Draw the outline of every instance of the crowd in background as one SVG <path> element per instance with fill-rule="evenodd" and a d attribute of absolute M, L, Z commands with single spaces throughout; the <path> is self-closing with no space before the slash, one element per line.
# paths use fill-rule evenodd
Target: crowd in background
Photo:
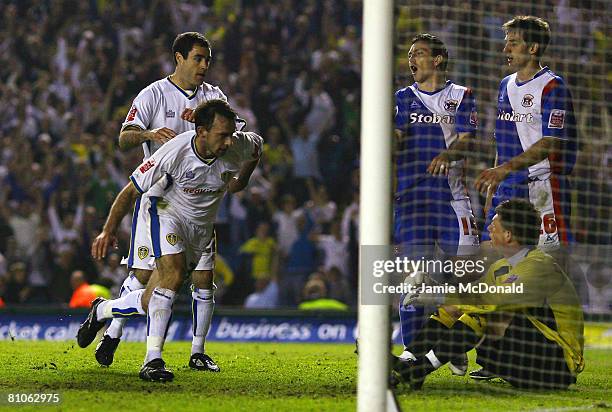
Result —
<path fill-rule="evenodd" d="M 0 296 L 6 304 L 68 303 L 74 290 L 85 282 L 101 285 L 115 293 L 127 272 L 120 263 L 129 246 L 130 216 L 125 218 L 119 236 L 119 247 L 103 261 L 92 261 L 88 248 L 100 229 L 114 197 L 143 157 L 140 149 L 121 152 L 116 144 L 120 127 L 137 92 L 174 71 L 170 45 L 177 33 L 188 31 L 204 32 L 212 44 L 213 60 L 205 81 L 220 86 L 235 109 L 265 139 L 264 158 L 247 191 L 224 198 L 216 227 L 219 258 L 217 264 L 218 303 L 256 308 L 287 306 L 345 308 L 355 304 L 357 285 L 360 78 L 362 2 L 354 0 L 248 0 L 168 1 L 164 0 L 16 1 L 0 2 L 0 184 Z M 580 125 L 582 151 L 574 174 L 577 190 L 574 226 L 580 242 L 610 244 L 609 210 L 612 181 L 608 165 L 612 158 L 610 134 L 609 39 L 602 2 L 549 1 L 549 5 L 517 7 L 515 2 L 433 2 L 427 6 L 411 0 L 397 6 L 397 87 L 411 83 L 405 59 L 409 40 L 416 32 L 431 31 L 446 40 L 451 56 L 450 78 L 475 89 L 482 123 L 479 133 L 481 159 L 471 163 L 472 170 L 480 170 L 493 159 L 490 142 L 495 114 L 497 84 L 504 74 L 501 24 L 515 13 L 534 13 L 551 21 L 553 42 L 544 60 L 565 78 L 574 94 Z M 477 194 L 475 212 L 482 217 Z"/>

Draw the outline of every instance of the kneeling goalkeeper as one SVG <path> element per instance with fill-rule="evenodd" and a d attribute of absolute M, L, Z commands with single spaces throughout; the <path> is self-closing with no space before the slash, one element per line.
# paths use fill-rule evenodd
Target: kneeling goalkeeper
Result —
<path fill-rule="evenodd" d="M 395 360 L 394 371 L 402 381 L 406 382 L 414 389 L 420 389 L 427 375 L 457 356 L 477 347 L 478 363 L 485 369 L 519 388 L 540 389 L 564 389 L 576 381 L 576 377 L 584 368 L 583 349 L 584 345 L 583 314 L 578 296 L 571 281 L 550 256 L 533 246 L 538 244 L 540 225 L 540 215 L 528 201 L 513 199 L 500 204 L 489 228 L 492 244 L 504 257 L 493 264 L 482 281 L 495 286 L 508 286 L 523 283 L 523 293 L 490 293 L 472 296 L 462 296 L 455 306 L 444 306 L 431 316 L 408 349 L 418 358 L 414 361 Z"/>

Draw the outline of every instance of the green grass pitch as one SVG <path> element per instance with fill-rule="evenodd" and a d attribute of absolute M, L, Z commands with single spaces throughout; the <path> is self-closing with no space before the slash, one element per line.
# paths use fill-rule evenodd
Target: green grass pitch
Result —
<path fill-rule="evenodd" d="M 186 410 L 211 411 L 354 411 L 356 407 L 356 358 L 351 345 L 243 343 L 207 343 L 207 350 L 220 364 L 223 372 L 217 373 L 191 371 L 186 365 L 190 348 L 189 342 L 169 342 L 165 348 L 165 359 L 175 373 L 175 382 L 163 384 L 143 382 L 137 377 L 144 350 L 143 343 L 124 343 L 120 346 L 115 363 L 109 368 L 100 368 L 93 357 L 93 347 L 81 349 L 71 342 L 0 341 L 0 393 L 4 399 L 0 400 L 0 409 L 24 411 L 29 410 L 97 411 L 181 411 Z M 587 369 L 580 375 L 578 384 L 565 392 L 529 392 L 515 390 L 505 383 L 472 382 L 466 377 L 453 377 L 445 367 L 428 377 L 423 391 L 415 393 L 404 387 L 399 394 L 400 404 L 405 411 L 575 411 L 612 408 L 612 350 L 586 350 Z M 7 393 L 61 393 L 62 401 L 59 406 L 25 405 L 17 407 L 6 403 Z"/>

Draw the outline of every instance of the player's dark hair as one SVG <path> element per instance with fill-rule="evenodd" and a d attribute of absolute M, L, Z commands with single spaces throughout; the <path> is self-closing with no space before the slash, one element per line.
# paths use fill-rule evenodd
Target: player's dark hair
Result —
<path fill-rule="evenodd" d="M 175 64 L 177 63 L 176 54 L 178 52 L 186 59 L 189 53 L 194 46 L 194 45 L 198 45 L 206 49 L 211 49 L 210 44 L 206 37 L 200 33 L 196 32 L 186 32 L 178 35 L 173 42 L 172 51 Z"/>
<path fill-rule="evenodd" d="M 538 58 L 542 55 L 550 42 L 551 36 L 550 26 L 546 21 L 541 18 L 534 16 L 515 16 L 514 18 L 503 24 L 503 28 L 506 34 L 510 31 L 519 31 L 522 35 L 524 41 L 529 44 L 537 43 L 539 45 L 537 53 Z"/>
<path fill-rule="evenodd" d="M 422 33 L 417 35 L 411 40 L 411 45 L 419 41 L 426 42 L 431 50 L 432 57 L 441 56 L 444 58 L 438 67 L 442 71 L 446 71 L 448 63 L 448 52 L 447 48 L 443 42 L 436 36 L 428 33 Z"/>
<path fill-rule="evenodd" d="M 214 121 L 216 115 L 224 117 L 232 121 L 235 121 L 237 117 L 236 113 L 225 100 L 215 99 L 201 103 L 194 111 L 195 123 L 196 128 L 202 125 L 206 130 L 210 130 Z"/>
<path fill-rule="evenodd" d="M 522 245 L 527 246 L 537 245 L 539 240 L 540 234 L 541 219 L 539 213 L 529 201 L 522 199 L 512 199 L 502 203 L 496 207 L 495 211 L 501 220 L 501 223 L 504 228 L 511 232 L 513 237 Z"/>

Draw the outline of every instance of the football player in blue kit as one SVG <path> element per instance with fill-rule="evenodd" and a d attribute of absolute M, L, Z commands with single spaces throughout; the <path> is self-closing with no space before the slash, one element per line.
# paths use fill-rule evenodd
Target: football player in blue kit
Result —
<path fill-rule="evenodd" d="M 408 54 L 410 69 L 415 83 L 396 92 L 395 132 L 397 141 L 395 156 L 396 180 L 396 193 L 394 203 L 394 243 L 399 253 L 412 259 L 433 258 L 436 246 L 449 258 L 474 254 L 479 247 L 479 239 L 465 182 L 465 155 L 470 149 L 470 142 L 474 139 L 477 126 L 477 115 L 475 99 L 471 89 L 454 83 L 447 79 L 448 52 L 443 42 L 432 34 L 419 34 L 413 40 Z M 400 305 L 400 316 L 404 348 L 408 346 L 416 330 L 420 328 L 424 314 L 424 307 L 405 304 L 413 299 L 403 296 Z M 405 359 L 413 358 L 412 354 L 406 350 L 401 357 Z M 465 374 L 463 370 L 452 371 L 458 374 Z"/>

